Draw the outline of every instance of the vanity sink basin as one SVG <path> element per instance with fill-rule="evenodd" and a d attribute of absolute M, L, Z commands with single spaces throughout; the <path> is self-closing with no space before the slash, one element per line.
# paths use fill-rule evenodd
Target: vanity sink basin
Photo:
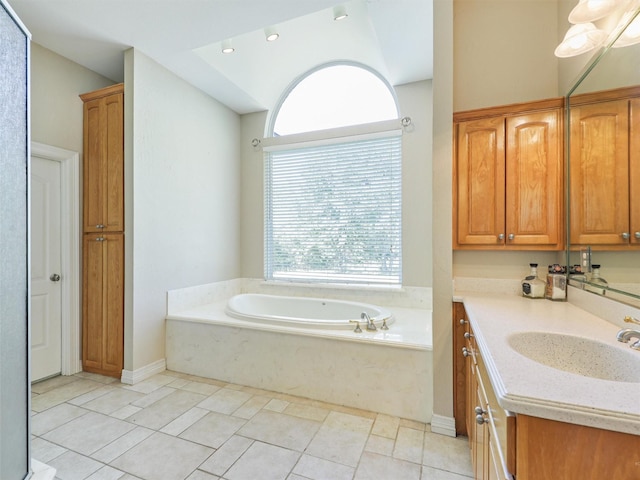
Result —
<path fill-rule="evenodd" d="M 509 335 L 508 342 L 511 348 L 522 355 L 538 363 L 563 371 L 591 378 L 613 381 L 626 382 L 640 382 L 640 352 L 634 351 L 627 351 L 622 348 L 586 338 L 564 334 L 540 332 L 521 332 Z"/>

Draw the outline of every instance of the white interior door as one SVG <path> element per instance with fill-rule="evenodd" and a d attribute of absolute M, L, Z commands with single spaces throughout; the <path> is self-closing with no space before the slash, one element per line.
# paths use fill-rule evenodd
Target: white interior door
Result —
<path fill-rule="evenodd" d="M 61 163 L 32 155 L 31 162 L 31 315 L 31 380 L 35 381 L 61 373 L 61 340 L 62 336 L 61 317 L 61 284 L 64 280 L 61 274 Z"/>

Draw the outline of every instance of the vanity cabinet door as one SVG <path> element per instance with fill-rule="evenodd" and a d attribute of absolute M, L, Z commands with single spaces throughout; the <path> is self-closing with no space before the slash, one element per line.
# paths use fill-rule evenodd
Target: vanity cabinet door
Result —
<path fill-rule="evenodd" d="M 560 109 L 513 116 L 506 119 L 507 138 L 506 143 L 506 245 L 550 246 L 561 246 L 562 238 L 563 165 L 562 146 L 560 131 L 561 123 L 561 114 Z"/>
<path fill-rule="evenodd" d="M 570 158 L 571 226 L 570 241 L 572 245 L 629 245 L 629 221 L 629 100 L 617 100 L 586 105 L 571 106 L 571 145 Z"/>
<path fill-rule="evenodd" d="M 630 100 L 630 134 L 629 143 L 630 147 L 629 154 L 629 176 L 630 182 L 629 186 L 630 210 L 630 232 L 631 236 L 630 241 L 631 244 L 640 246 L 640 98 L 635 98 Z"/>
<path fill-rule="evenodd" d="M 504 245 L 505 220 L 504 216 L 505 206 L 505 151 L 504 147 L 505 129 L 503 117 L 460 122 L 457 126 L 457 143 L 456 147 L 457 159 L 455 169 L 457 199 L 454 195 L 454 210 L 457 214 L 454 245 L 463 246 L 497 246 Z"/>

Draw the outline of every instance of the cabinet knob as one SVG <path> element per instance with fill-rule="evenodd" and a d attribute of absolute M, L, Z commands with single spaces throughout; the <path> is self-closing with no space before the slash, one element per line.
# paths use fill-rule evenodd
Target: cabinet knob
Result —
<path fill-rule="evenodd" d="M 634 234 L 634 236 L 635 238 L 640 240 L 640 231 L 636 231 Z"/>
<path fill-rule="evenodd" d="M 476 423 L 480 425 L 482 425 L 489 422 L 489 420 L 482 415 L 478 414 L 480 415 L 476 415 Z"/>
<path fill-rule="evenodd" d="M 464 325 L 469 322 L 467 321 L 463 318 L 459 320 L 460 325 Z"/>
<path fill-rule="evenodd" d="M 473 337 L 473 335 L 469 332 L 465 332 L 464 334 L 464 338 L 467 339 L 469 339 Z"/>
<path fill-rule="evenodd" d="M 515 238 L 515 234 L 511 233 L 508 236 L 508 240 L 511 241 L 513 241 Z"/>
<path fill-rule="evenodd" d="M 103 237 L 98 237 L 97 236 L 96 241 L 101 242 L 105 241 L 105 238 Z"/>
<path fill-rule="evenodd" d="M 95 228 L 103 229 L 104 227 L 104 225 L 103 224 L 99 224 L 95 226 L 97 227 Z"/>
<path fill-rule="evenodd" d="M 628 240 L 630 238 L 630 234 L 627 232 L 623 232 L 621 235 L 624 240 Z"/>
<path fill-rule="evenodd" d="M 470 351 L 465 347 L 463 347 L 462 350 L 462 355 L 465 357 L 467 357 L 471 355 Z"/>
<path fill-rule="evenodd" d="M 487 411 L 483 410 L 484 409 L 480 406 L 476 406 L 474 410 L 477 415 L 483 415 L 487 413 Z"/>
<path fill-rule="evenodd" d="M 505 235 L 502 233 L 498 235 L 498 240 L 502 241 L 503 239 L 504 241 Z"/>

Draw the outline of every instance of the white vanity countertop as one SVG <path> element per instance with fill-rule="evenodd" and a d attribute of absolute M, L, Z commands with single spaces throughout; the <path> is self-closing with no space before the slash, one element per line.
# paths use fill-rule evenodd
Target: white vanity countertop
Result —
<path fill-rule="evenodd" d="M 622 349 L 633 362 L 636 356 L 640 369 L 640 351 L 631 350 L 628 344 L 619 343 L 616 339 L 618 327 L 567 302 L 554 302 L 543 299 L 530 299 L 515 295 L 461 292 L 457 291 L 453 300 L 463 302 L 475 334 L 477 343 L 499 403 L 502 408 L 512 412 L 575 424 L 640 435 L 640 383 L 623 382 L 597 379 L 567 372 L 543 365 L 520 354 L 509 346 L 508 339 L 511 334 L 530 331 L 559 333 L 592 339 Z"/>

